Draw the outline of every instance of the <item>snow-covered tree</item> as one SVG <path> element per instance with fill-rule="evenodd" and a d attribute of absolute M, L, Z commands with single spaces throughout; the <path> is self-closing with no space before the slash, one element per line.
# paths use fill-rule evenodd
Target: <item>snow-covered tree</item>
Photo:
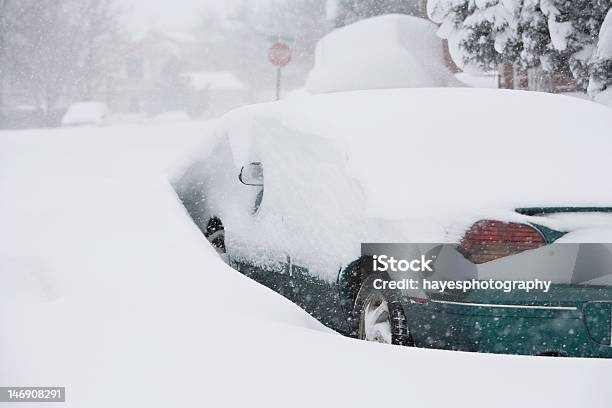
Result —
<path fill-rule="evenodd" d="M 518 57 L 520 50 L 518 38 L 518 25 L 522 0 L 433 0 L 428 3 L 428 14 L 431 20 L 440 24 L 439 35 L 449 41 L 455 49 L 460 50 L 463 64 L 477 66 L 483 69 L 493 69 L 502 63 L 513 61 Z"/>
<path fill-rule="evenodd" d="M 591 74 L 588 88 L 588 92 L 591 96 L 595 96 L 601 92 L 612 87 L 612 9 L 608 11 L 599 33 L 597 47 L 591 62 L 590 69 Z"/>
<path fill-rule="evenodd" d="M 571 52 L 555 48 L 549 27 L 549 18 L 542 8 L 542 0 L 524 0 L 520 13 L 519 28 L 519 36 L 520 52 L 514 65 L 523 70 L 536 69 L 529 84 L 530 89 L 551 92 L 553 88 L 553 73 L 562 73 L 564 78 L 571 78 L 569 59 Z M 544 10 L 549 11 L 545 5 Z"/>
<path fill-rule="evenodd" d="M 4 102 L 5 84 L 14 80 L 16 73 L 21 67 L 18 62 L 20 51 L 18 44 L 18 40 L 28 29 L 30 20 L 32 15 L 38 15 L 43 9 L 51 4 L 51 0 L 0 0 L 0 123 L 4 112 Z"/>
<path fill-rule="evenodd" d="M 551 47 L 556 53 L 558 57 L 549 69 L 556 72 L 566 70 L 568 75 L 573 75 L 581 85 L 585 85 L 588 78 L 588 64 L 594 50 L 599 31 L 605 15 L 612 5 L 611 0 L 539 0 L 541 10 L 547 18 L 547 24 L 551 42 Z"/>
<path fill-rule="evenodd" d="M 119 45 L 124 41 L 126 35 L 121 24 L 120 13 L 115 5 L 114 0 L 81 0 L 82 7 L 79 12 L 81 41 L 79 45 L 78 72 L 77 83 L 79 97 L 84 100 L 91 100 L 94 96 L 95 91 L 101 87 L 119 58 L 120 49 Z"/>
<path fill-rule="evenodd" d="M 439 35 L 448 39 L 451 44 L 460 54 L 464 64 L 477 66 L 481 69 L 494 69 L 500 64 L 510 65 L 520 69 L 541 68 L 544 72 L 564 74 L 577 79 L 579 84 L 585 85 L 589 77 L 589 65 L 604 16 L 612 6 L 612 0 L 429 0 L 428 5 L 428 14 L 432 21 L 440 24 Z"/>
<path fill-rule="evenodd" d="M 550 35 L 548 29 L 548 20 L 540 8 L 540 4 L 539 0 L 524 0 L 520 13 L 519 22 L 519 35 L 520 51 L 517 62 L 520 67 L 524 69 L 534 68 L 540 66 L 545 61 L 552 59 L 551 52 L 553 52 Z"/>
<path fill-rule="evenodd" d="M 115 13 L 112 0 L 59 0 L 45 2 L 39 1 L 45 6 L 23 8 L 28 2 L 14 1 L 19 4 L 22 15 L 22 25 L 12 38 L 12 48 L 19 51 L 11 58 L 14 65 L 10 78 L 12 85 L 28 94 L 32 104 L 44 111 L 53 110 L 63 97 L 86 99 L 92 97 L 95 86 L 101 86 L 100 81 L 110 70 L 107 57 L 110 53 L 118 51 L 118 41 L 115 35 L 119 26 L 119 16 Z"/>

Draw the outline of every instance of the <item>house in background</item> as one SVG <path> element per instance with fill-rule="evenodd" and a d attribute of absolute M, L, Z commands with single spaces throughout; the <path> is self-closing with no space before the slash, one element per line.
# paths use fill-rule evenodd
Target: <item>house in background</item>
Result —
<path fill-rule="evenodd" d="M 197 48 L 197 40 L 187 32 L 168 32 L 154 31 L 149 33 L 141 40 L 127 50 L 124 60 L 124 66 L 115 73 L 113 84 L 108 96 L 108 104 L 112 112 L 131 113 L 144 113 L 152 115 L 171 110 L 179 110 L 183 108 L 181 99 L 183 91 L 180 82 L 180 73 L 188 64 L 190 53 Z"/>
<path fill-rule="evenodd" d="M 181 78 L 193 91 L 193 104 L 201 107 L 200 116 L 211 118 L 217 117 L 236 107 L 246 104 L 249 100 L 249 94 L 247 86 L 230 71 L 192 71 L 181 74 Z"/>
<path fill-rule="evenodd" d="M 152 116 L 171 111 L 183 111 L 193 118 L 205 116 L 213 117 L 245 102 L 248 95 L 246 86 L 232 72 L 209 72 L 201 71 L 201 64 L 197 59 L 201 45 L 194 35 L 187 31 L 152 31 L 126 52 L 124 67 L 115 74 L 112 86 L 106 98 L 111 111 L 118 113 L 138 113 Z"/>

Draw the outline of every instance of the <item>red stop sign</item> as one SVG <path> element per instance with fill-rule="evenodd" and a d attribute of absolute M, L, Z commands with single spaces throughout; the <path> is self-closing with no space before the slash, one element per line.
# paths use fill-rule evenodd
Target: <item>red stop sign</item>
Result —
<path fill-rule="evenodd" d="M 291 60 L 292 52 L 291 54 L 291 49 L 286 43 L 277 42 L 270 47 L 268 51 L 268 57 L 270 62 L 275 66 L 282 67 L 288 64 Z"/>

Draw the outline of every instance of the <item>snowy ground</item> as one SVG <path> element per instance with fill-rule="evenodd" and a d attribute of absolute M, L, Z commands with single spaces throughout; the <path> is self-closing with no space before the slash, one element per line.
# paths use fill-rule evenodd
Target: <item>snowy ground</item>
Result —
<path fill-rule="evenodd" d="M 360 342 L 331 333 L 287 300 L 245 278 L 221 262 L 182 209 L 166 180 L 194 147 L 207 142 L 211 123 L 43 130 L 0 133 L 0 368 L 0 385 L 29 386 L 55 385 L 67 387 L 67 407 L 305 406 L 383 406 L 398 405 L 471 407 L 610 407 L 612 361 L 501 356 L 413 349 Z"/>

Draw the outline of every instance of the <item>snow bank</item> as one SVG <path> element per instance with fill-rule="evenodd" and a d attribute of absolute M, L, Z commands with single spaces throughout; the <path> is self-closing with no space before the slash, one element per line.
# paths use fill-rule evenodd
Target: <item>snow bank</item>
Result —
<path fill-rule="evenodd" d="M 351 90 L 387 88 L 453 86 L 460 85 L 445 64 L 442 41 L 436 36 L 436 26 L 427 20 L 405 15 L 386 15 L 360 21 L 333 31 L 319 41 L 316 48 L 315 65 L 308 77 L 306 88 L 309 92 L 320 93 Z"/>
<path fill-rule="evenodd" d="M 241 90 L 246 89 L 246 85 L 235 76 L 231 71 L 195 71 L 182 74 L 188 80 L 192 87 L 198 90 L 207 90 L 211 89 L 216 90 Z"/>
<path fill-rule="evenodd" d="M 164 112 L 157 115 L 153 118 L 154 121 L 159 122 L 169 122 L 167 123 L 176 122 L 183 122 L 191 120 L 190 116 L 186 112 L 182 111 L 167 111 L 169 112 Z"/>
<path fill-rule="evenodd" d="M 609 107 L 612 108 L 612 89 L 606 89 L 606 90 L 597 94 L 594 98 L 595 102 L 596 102 Z"/>
<path fill-rule="evenodd" d="M 407 403 L 424 406 L 487 407 L 513 408 L 518 406 L 569 407 L 608 407 L 612 396 L 608 375 L 612 368 L 610 360 L 533 358 L 410 349 L 351 340 L 330 333 L 289 301 L 245 278 L 222 263 L 187 216 L 166 181 L 195 146 L 210 147 L 212 140 L 205 123 L 171 125 L 88 128 L 0 133 L 0 271 L 0 330 L 2 334 L 0 385 L 55 385 L 68 387 L 66 407 L 176 407 L 199 406 L 230 407 L 254 406 L 283 407 L 401 405 Z"/>
<path fill-rule="evenodd" d="M 108 106 L 104 103 L 100 102 L 88 101 L 86 102 L 79 102 L 71 104 L 61 120 L 62 125 L 74 125 L 97 124 L 99 123 L 108 116 L 109 112 Z"/>

